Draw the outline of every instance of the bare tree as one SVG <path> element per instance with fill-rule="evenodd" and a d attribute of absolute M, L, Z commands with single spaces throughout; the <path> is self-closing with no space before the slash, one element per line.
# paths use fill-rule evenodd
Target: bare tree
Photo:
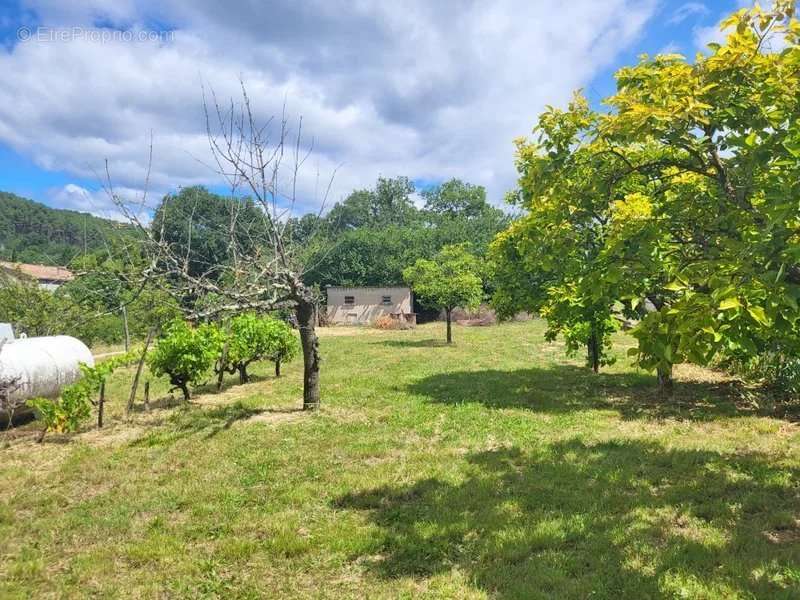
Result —
<path fill-rule="evenodd" d="M 8 429 L 10 428 L 16 411 L 25 405 L 26 400 L 17 398 L 12 398 L 12 394 L 18 390 L 21 386 L 21 376 L 14 377 L 6 376 L 0 374 L 0 415 L 4 415 L 7 420 Z M 6 342 L 5 340 L 0 340 L 0 354 Z"/>
<path fill-rule="evenodd" d="M 319 371 L 320 365 L 319 343 L 315 329 L 318 301 L 313 289 L 302 281 L 305 269 L 297 248 L 291 242 L 290 217 L 298 199 L 298 179 L 300 171 L 312 151 L 302 147 L 302 118 L 294 129 L 290 128 L 285 109 L 281 118 L 258 122 L 245 86 L 242 82 L 240 99 L 222 107 L 212 91 L 209 96 L 203 90 L 203 102 L 208 140 L 213 162 L 211 168 L 228 183 L 232 198 L 228 228 L 228 246 L 223 260 L 198 268 L 196 261 L 192 262 L 192 233 L 201 230 L 202 225 L 195 223 L 193 213 L 188 216 L 188 239 L 181 244 L 170 243 L 164 229 L 169 207 L 169 198 L 165 198 L 153 223 L 145 224 L 141 218 L 142 209 L 146 207 L 147 185 L 137 206 L 131 206 L 115 193 L 107 165 L 105 186 L 107 192 L 127 219 L 139 228 L 148 247 L 149 266 L 142 272 L 145 279 L 159 282 L 183 307 L 189 320 L 213 319 L 250 310 L 265 311 L 288 308 L 294 311 L 301 339 L 304 364 L 303 409 L 316 411 L 320 403 Z M 257 205 L 259 223 L 241 223 L 246 202 Z M 335 174 L 335 169 L 317 200 L 323 207 L 327 201 Z"/>

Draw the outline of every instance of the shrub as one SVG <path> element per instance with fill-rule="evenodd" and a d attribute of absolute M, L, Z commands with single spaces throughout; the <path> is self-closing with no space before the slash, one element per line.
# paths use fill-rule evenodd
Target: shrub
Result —
<path fill-rule="evenodd" d="M 222 348 L 223 342 L 223 334 L 215 324 L 203 324 L 193 328 L 184 321 L 177 319 L 168 325 L 148 359 L 148 364 L 156 376 L 167 375 L 173 390 L 178 389 L 182 391 L 185 401 L 191 398 L 189 385 L 197 385 L 213 368 Z"/>
<path fill-rule="evenodd" d="M 283 321 L 269 317 L 265 318 L 250 313 L 236 316 L 231 320 L 229 332 L 227 336 L 227 353 L 219 362 L 217 369 L 234 373 L 238 371 L 241 384 L 249 380 L 247 369 L 250 364 L 257 361 L 267 359 L 274 362 L 276 376 L 280 376 L 280 365 L 292 359 L 297 355 L 299 345 L 291 327 Z"/>
<path fill-rule="evenodd" d="M 45 426 L 45 432 L 67 433 L 76 431 L 82 422 L 90 416 L 95 395 L 99 392 L 101 386 L 117 367 L 128 365 L 135 361 L 138 355 L 134 351 L 112 358 L 92 367 L 82 363 L 79 365 L 81 372 L 81 378 L 76 382 L 64 388 L 58 399 L 35 398 L 28 401 L 28 405 L 34 409 Z"/>
<path fill-rule="evenodd" d="M 752 357 L 739 357 L 723 360 L 720 366 L 748 381 L 761 383 L 768 387 L 780 397 L 786 400 L 792 400 L 800 397 L 800 358 L 780 352 L 766 351 Z"/>

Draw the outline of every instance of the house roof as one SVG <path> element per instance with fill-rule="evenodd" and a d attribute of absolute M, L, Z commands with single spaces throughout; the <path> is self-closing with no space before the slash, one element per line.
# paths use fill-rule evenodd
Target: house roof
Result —
<path fill-rule="evenodd" d="M 10 262 L 0 261 L 0 268 L 9 271 L 17 272 L 40 281 L 66 282 L 71 280 L 75 277 L 72 272 L 62 267 Z"/>

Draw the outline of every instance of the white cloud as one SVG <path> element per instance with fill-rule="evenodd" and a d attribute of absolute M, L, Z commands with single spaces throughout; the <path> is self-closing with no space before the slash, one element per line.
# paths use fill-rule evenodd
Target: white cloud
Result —
<path fill-rule="evenodd" d="M 710 26 L 695 28 L 693 32 L 695 45 L 699 51 L 708 51 L 708 45 L 712 43 L 724 43 L 727 34 L 721 30 L 718 24 L 715 24 Z"/>
<path fill-rule="evenodd" d="M 697 49 L 704 52 L 709 52 L 708 44 L 713 43 L 723 44 L 731 30 L 721 30 L 719 23 L 704 27 L 696 27 L 693 31 L 694 42 Z M 786 41 L 782 34 L 773 33 L 766 38 L 762 44 L 762 49 L 771 52 L 779 52 L 784 49 L 787 45 Z M 750 8 L 753 4 L 752 0 L 736 0 L 737 9 L 746 8 Z M 768 0 L 762 3 L 762 5 L 767 11 L 772 3 Z M 720 21 L 725 17 L 729 16 L 726 14 L 721 15 Z"/>
<path fill-rule="evenodd" d="M 201 82 L 213 87 L 220 99 L 236 96 L 241 75 L 261 118 L 280 113 L 285 100 L 292 117 L 303 115 L 304 131 L 313 136 L 315 152 L 299 185 L 305 209 L 314 209 L 317 168 L 323 180 L 340 164 L 332 199 L 337 200 L 355 187 L 371 186 L 379 174 L 432 180 L 458 177 L 487 187 L 491 199 L 500 202 L 504 191 L 515 185 L 512 138 L 528 133 L 545 104 L 565 104 L 574 90 L 584 85 L 620 51 L 634 41 L 655 9 L 655 0 L 578 0 L 553 10 L 548 3 L 506 2 L 469 4 L 420 1 L 398 4 L 367 0 L 358 2 L 254 3 L 168 0 L 159 4 L 92 0 L 69 3 L 39 0 L 28 3 L 46 26 L 91 26 L 98 18 L 132 27 L 153 18 L 176 27 L 173 41 L 97 42 L 83 37 L 61 42 L 25 42 L 0 55 L 0 140 L 45 168 L 62 170 L 83 178 L 93 178 L 108 157 L 116 184 L 133 189 L 142 187 L 146 172 L 150 130 L 154 137 L 151 185 L 161 191 L 201 183 L 215 185 L 221 181 L 206 166 L 209 160 L 201 102 Z"/>
<path fill-rule="evenodd" d="M 688 2 L 683 4 L 673 12 L 667 23 L 672 25 L 676 25 L 681 23 L 692 16 L 699 17 L 708 15 L 711 11 L 704 4 L 697 2 Z"/>
<path fill-rule="evenodd" d="M 681 53 L 682 49 L 680 45 L 673 41 L 671 41 L 661 48 L 656 54 L 672 54 Z"/>
<path fill-rule="evenodd" d="M 122 203 L 125 209 L 134 214 L 143 221 L 149 221 L 151 207 L 143 194 L 143 190 L 123 187 L 114 188 L 115 199 L 104 189 L 90 190 L 74 183 L 70 183 L 63 186 L 49 189 L 47 195 L 51 205 L 60 208 L 89 213 L 101 217 L 125 222 L 129 220 L 124 214 L 118 203 Z M 145 200 L 144 205 L 141 200 Z"/>

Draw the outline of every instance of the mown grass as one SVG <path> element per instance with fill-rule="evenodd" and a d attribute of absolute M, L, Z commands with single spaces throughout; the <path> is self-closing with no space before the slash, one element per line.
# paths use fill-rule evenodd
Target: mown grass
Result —
<path fill-rule="evenodd" d="M 195 406 L 175 406 L 163 401 L 123 422 L 121 410 L 131 374 L 120 374 L 110 386 L 110 427 L 66 439 L 51 437 L 41 445 L 18 435 L 0 455 L 0 597 L 71 597 L 588 598 L 800 598 L 800 429 L 793 423 L 747 401 L 722 376 L 698 369 L 681 368 L 675 399 L 666 402 L 655 393 L 653 377 L 632 369 L 623 355 L 631 340 L 618 335 L 619 362 L 598 377 L 563 356 L 563 346 L 543 343 L 541 322 L 482 328 L 456 328 L 454 347 L 441 346 L 442 326 L 425 326 L 413 331 L 324 336 L 323 410 L 315 416 L 295 410 L 301 405 L 300 364 L 289 365 L 280 381 L 269 376 L 269 364 L 256 370 L 257 382 L 198 397 Z M 153 384 L 154 400 L 165 397 L 166 385 Z"/>

